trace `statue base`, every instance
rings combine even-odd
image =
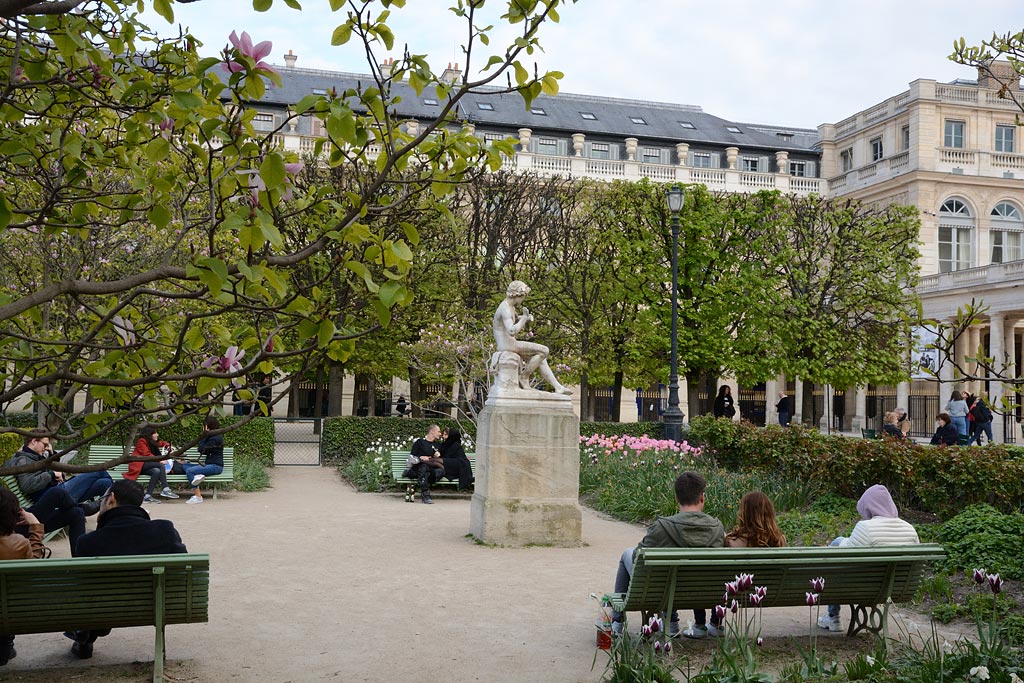
[[[490,396],[478,419],[476,451],[476,483],[471,505],[471,534],[482,542],[510,546],[542,545],[576,546],[581,543],[581,511],[578,504],[579,486],[579,422],[573,411],[571,401],[560,395],[536,391],[530,397]]]

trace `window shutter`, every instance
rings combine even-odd
[[[694,150],[688,150],[687,153],[686,165],[691,167],[694,166]]]
[[[713,152],[715,153],[711,153],[711,168],[721,168],[721,154],[717,152]]]
[[[567,156],[567,145],[568,141],[563,138],[557,140],[556,148],[558,156]]]
[[[593,143],[590,141],[585,141],[584,146],[584,156],[588,158],[593,158],[592,147]]]
[[[805,173],[806,177],[816,177],[816,162],[810,161],[805,161]]]
[[[618,160],[620,157],[620,145],[612,143],[614,144],[609,144],[609,160]]]
[[[529,152],[535,154],[537,153],[538,145],[538,138],[531,136],[529,144]]]
[[[667,165],[671,163],[671,156],[672,152],[668,149],[660,149],[660,164]]]

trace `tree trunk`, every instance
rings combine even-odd
[[[289,402],[288,417],[293,418],[299,417],[299,389],[298,382],[293,380],[293,381],[289,389]]]
[[[801,422],[805,425],[813,426],[814,422],[814,383],[809,381],[798,380],[796,381],[801,381],[803,385],[803,390],[801,412]]]
[[[326,377],[322,365],[319,365],[315,377],[315,398],[314,403],[313,416],[318,418],[323,416],[322,408],[326,381]]]
[[[687,382],[688,415],[684,415],[684,421],[689,422],[698,414],[699,406],[699,396],[702,377],[702,373],[698,372],[692,372],[685,375]]]
[[[344,371],[341,365],[335,362],[331,362],[328,367],[328,416],[341,416],[342,412],[343,399]]]
[[[410,386],[410,406],[411,416],[415,418],[423,417],[420,409],[420,405],[422,401],[422,386],[420,374],[416,368],[410,366],[408,371]]]
[[[367,416],[376,416],[376,380],[375,375],[369,374],[367,377],[367,401],[368,405],[367,410]]]
[[[621,422],[621,399],[623,384],[623,372],[619,370],[614,373],[611,418],[613,422]]]
[[[580,392],[580,411],[581,421],[593,421],[593,414],[589,394],[589,383],[588,374],[585,370],[581,373],[579,386]]]

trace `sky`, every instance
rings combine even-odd
[[[734,121],[810,128],[839,121],[907,89],[909,83],[921,77],[944,82],[959,78],[976,78],[976,71],[948,61],[953,42],[962,36],[969,44],[1024,27],[1024,5],[1010,0],[856,0],[579,0],[560,9],[560,22],[541,29],[543,52],[534,55],[540,69],[563,71],[563,92],[702,106],[705,112]],[[302,0],[303,12],[290,9],[280,0],[266,13],[255,13],[250,0],[207,0],[175,6],[175,19],[204,43],[203,54],[214,55],[226,44],[231,30],[248,31],[254,41],[271,40],[274,46],[268,62],[284,65],[283,56],[291,49],[298,57],[298,67],[361,73],[368,73],[367,56],[357,43],[332,48],[329,38],[345,15],[331,13],[328,0]],[[372,57],[378,62],[389,56],[399,56],[405,43],[414,54],[426,54],[438,73],[451,61],[466,66],[460,47],[465,41],[465,27],[448,9],[455,0],[408,0],[406,8],[393,10],[388,22],[396,36],[395,50],[387,52],[382,45]],[[513,35],[509,32],[494,35],[489,46],[473,50],[477,69]],[[142,19],[163,34],[177,31],[150,10]],[[489,23],[499,24],[495,9]]]

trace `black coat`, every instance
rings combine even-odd
[[[210,465],[215,465],[223,467],[224,463],[223,458],[223,452],[224,446],[223,435],[217,434],[208,436],[204,435],[200,440],[197,446],[198,452],[204,456],[205,464]]]
[[[713,413],[714,417],[727,417],[732,418],[735,414],[735,410],[733,397],[730,395],[721,395],[715,398],[713,409]]]
[[[151,520],[146,510],[138,506],[130,505],[119,505],[107,510],[99,517],[96,530],[79,538],[74,554],[77,557],[141,555],[154,554],[187,553],[187,549],[170,520]]]
[[[942,426],[938,427],[930,442],[933,445],[955,445],[958,443],[959,433],[955,425],[949,423]]]

